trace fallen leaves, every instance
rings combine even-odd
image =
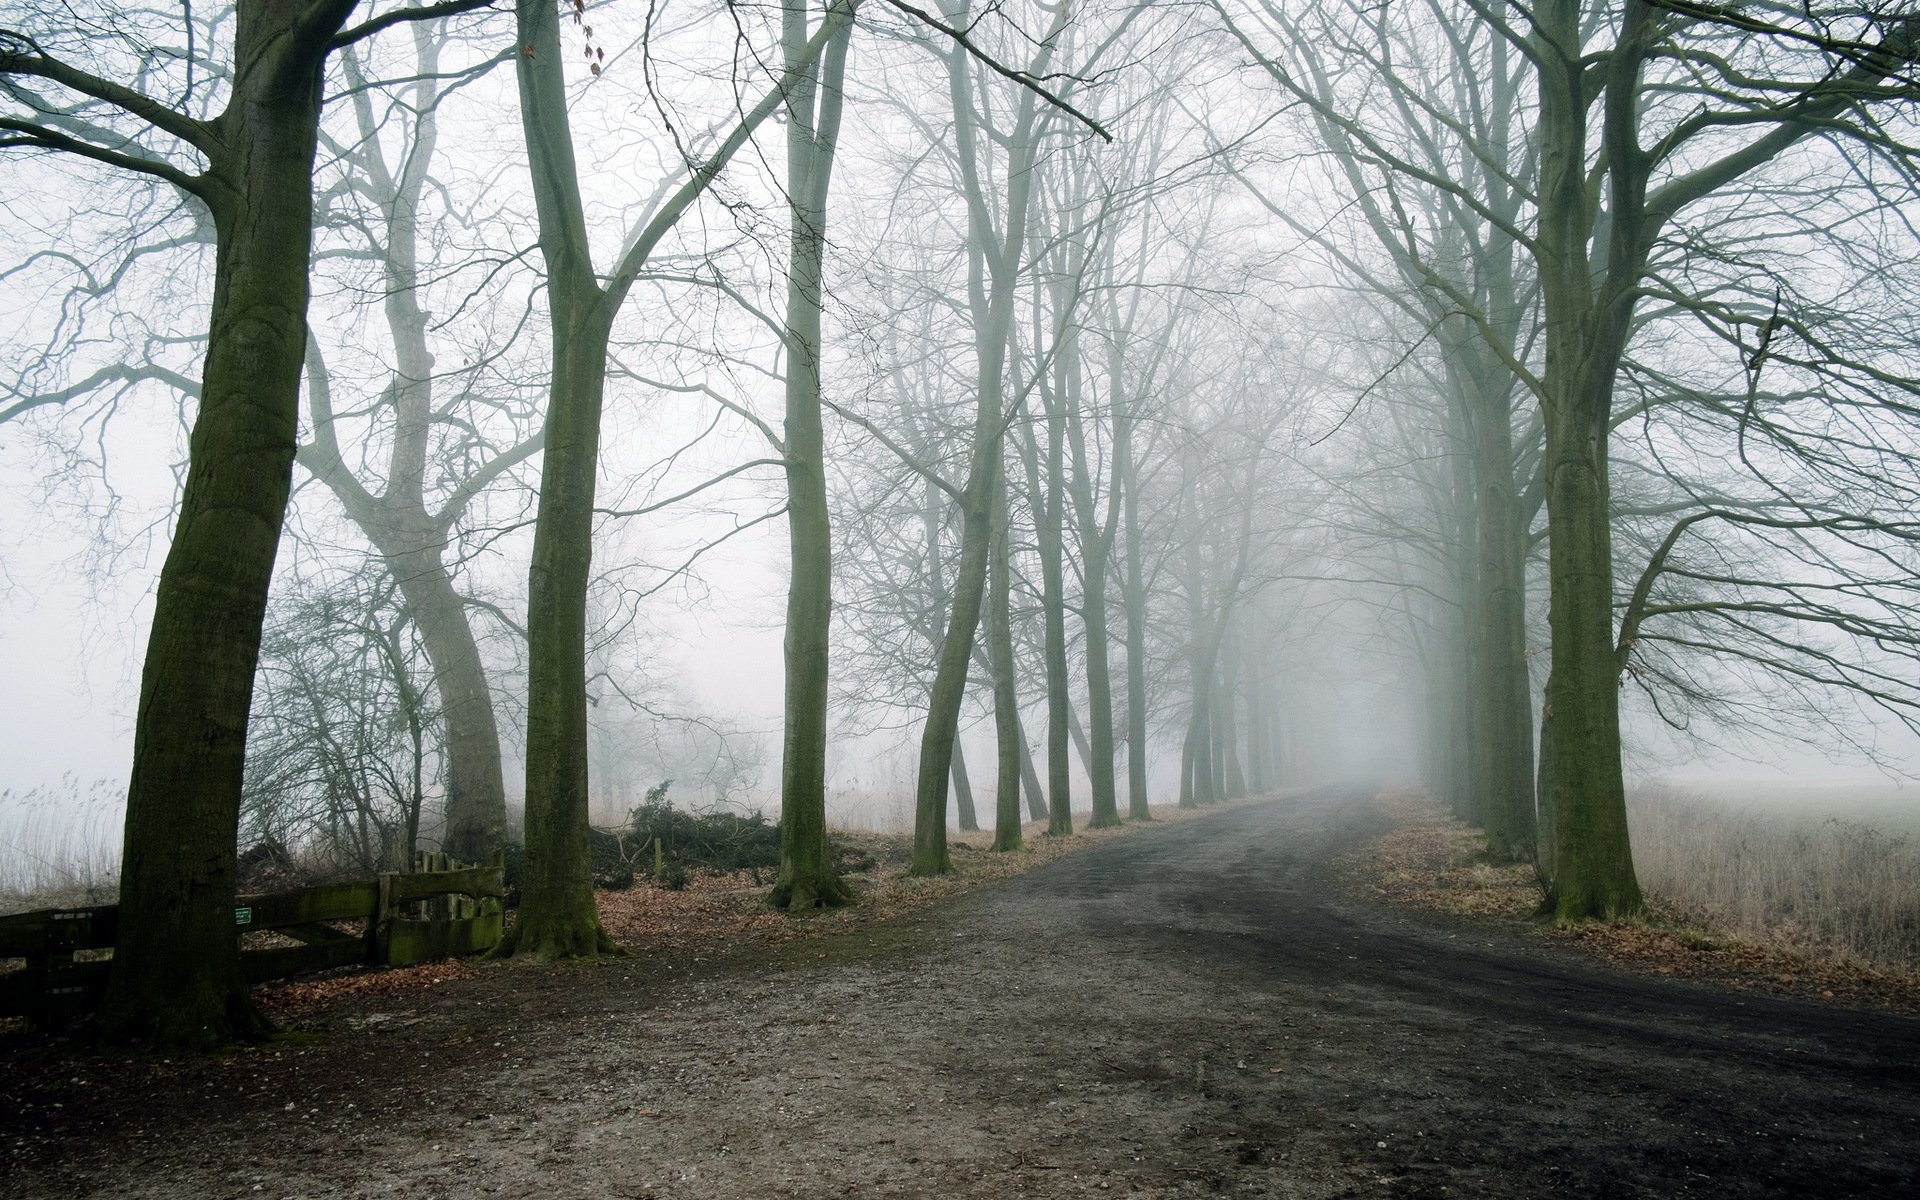
[[[458,959],[447,959],[408,967],[385,969],[360,969],[317,977],[274,982],[255,988],[254,1001],[267,1012],[299,1011],[322,1007],[347,996],[364,996],[415,990],[457,979],[472,978],[476,969],[470,962]]]
[[[1652,896],[1647,916],[1636,920],[1529,926],[1550,937],[1620,966],[1666,976],[1706,980],[1747,990],[1868,1005],[1909,1013],[1920,1013],[1920,974],[1893,972],[1760,944],[1684,919]],[[1393,831],[1349,853],[1339,864],[1344,877],[1353,889],[1396,904],[1465,916],[1513,920],[1539,914],[1542,897],[1531,864],[1491,864],[1485,857],[1481,835],[1421,792],[1383,794],[1379,801],[1398,823]]]
[[[913,840],[908,836],[873,833],[836,833],[835,839],[855,861],[871,865],[844,876],[857,895],[854,906],[791,917],[766,905],[772,882],[767,872],[692,873],[684,887],[673,891],[642,884],[626,889],[595,892],[601,924],[612,939],[636,955],[659,951],[717,952],[742,944],[778,945],[821,937],[852,926],[895,919],[952,895],[1027,872],[1084,849],[1151,827],[1132,822],[1115,828],[1082,831],[1067,839],[1046,836],[1044,821],[1024,825],[1025,850],[1009,853],[991,852],[991,830],[950,834],[955,872],[927,879],[908,875]],[[326,976],[267,984],[255,990],[256,1001],[269,1012],[286,1014],[327,1007],[344,999],[430,987],[445,980],[470,978],[476,971],[475,960],[448,960],[397,969],[356,968]],[[1153,810],[1154,824],[1172,824],[1220,810],[1221,805],[1192,811],[1164,805]]]
[[[1486,858],[1483,835],[1451,816],[1442,806],[1418,792],[1389,792],[1379,800],[1399,824],[1393,831],[1349,854],[1339,864],[1348,879],[1370,893],[1390,902],[1463,915],[1521,917],[1538,911],[1542,897],[1533,868],[1527,864],[1496,864]]]

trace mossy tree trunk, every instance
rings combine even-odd
[[[586,610],[607,354],[615,315],[662,238],[709,188],[756,130],[807,79],[827,46],[853,19],[854,3],[837,2],[797,55],[788,53],[778,80],[627,240],[621,259],[603,285],[593,264],[568,113],[557,7],[551,0],[518,0],[516,72],[552,323],[552,374],[529,588],[529,669],[526,754],[527,864],[522,909],[496,954],[535,953],[552,959],[591,956],[617,949],[600,927],[591,888],[587,822]]]
[[[810,37],[806,0],[786,0],[783,10],[783,49],[788,70],[798,77],[787,97],[787,191],[790,207],[790,250],[785,337],[787,355],[785,448],[791,564],[786,626],[780,870],[771,895],[772,904],[788,909],[830,907],[846,903],[852,896],[835,867],[827,839],[825,791],[831,612],[831,530],[825,472],[821,385],[823,271],[827,204],[842,106],[842,83],[853,26],[846,24],[828,45],[817,72],[799,69]]]
[[[1545,372],[1538,385],[1545,437],[1543,466],[1548,525],[1552,658],[1543,723],[1540,811],[1554,831],[1545,871],[1560,919],[1603,918],[1635,912],[1641,905],[1627,833],[1620,763],[1619,681],[1628,652],[1614,632],[1608,448],[1614,383],[1627,347],[1651,251],[1677,213],[1728,188],[1815,134],[1878,144],[1881,136],[1872,106],[1910,103],[1909,87],[1881,88],[1920,60],[1920,14],[1903,10],[1871,25],[1879,42],[1821,41],[1802,30],[1749,30],[1749,36],[1791,38],[1826,55],[1818,71],[1798,80],[1737,80],[1728,99],[1707,93],[1686,131],[1731,130],[1743,134],[1705,148],[1695,136],[1661,135],[1650,149],[1642,146],[1645,64],[1677,54],[1669,43],[1690,24],[1671,21],[1648,0],[1624,0],[1614,26],[1590,18],[1617,11],[1576,0],[1544,0],[1534,6],[1527,48],[1537,73],[1540,180],[1534,245],[1546,326]],[[1597,52],[1585,47],[1583,36],[1612,29],[1613,45]]]
[[[240,3],[236,15],[231,98],[221,115],[205,123],[32,54],[0,57],[0,73],[46,76],[139,116],[203,153],[208,169],[198,177],[142,166],[201,198],[212,212],[217,259],[207,349],[179,513],[158,584],[137,709],[121,873],[119,930],[107,992],[94,1026],[105,1036],[202,1047],[265,1031],[240,976],[233,912],[236,836],[243,778],[245,740],[268,592],[291,484],[306,328],[313,207],[312,179],[326,57],[355,5],[349,0],[321,3]]]
[[[544,448],[529,581],[525,791],[526,870],[521,908],[496,954],[534,954],[555,959],[593,956],[616,949],[599,924],[592,886],[587,819],[589,796],[585,681],[586,597],[591,575],[593,516],[607,356],[616,302],[601,289],[591,258],[567,106],[557,5],[548,0],[519,0],[516,74],[537,214],[551,330],[551,378],[543,431]]]
[[[1548,0],[1535,8],[1533,42],[1539,74],[1539,226],[1536,243],[1546,323],[1545,369],[1541,399],[1545,426],[1544,477],[1548,517],[1551,657],[1545,712],[1552,723],[1552,761],[1546,782],[1555,816],[1555,841],[1549,868],[1555,912],[1563,919],[1606,918],[1637,912],[1642,900],[1633,869],[1626,821],[1618,709],[1619,669],[1614,651],[1613,576],[1608,470],[1612,384],[1628,335],[1631,298],[1618,292],[1619,275],[1596,282],[1589,249],[1597,214],[1587,157],[1587,113],[1594,100],[1592,69],[1580,56],[1582,6],[1572,0]],[[1616,47],[1609,76],[1629,66]],[[1621,102],[1638,104],[1630,89]]]
[[[1525,519],[1513,466],[1510,389],[1481,378],[1473,427],[1477,490],[1475,543],[1478,557],[1474,581],[1480,599],[1475,637],[1473,686],[1479,767],[1475,770],[1489,854],[1505,861],[1525,861],[1533,858],[1536,836],[1531,685],[1526,650]]]

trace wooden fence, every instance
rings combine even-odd
[[[325,885],[292,892],[237,897],[234,910],[241,971],[250,984],[343,966],[365,964],[399,966],[491,949],[503,934],[503,860],[498,851],[486,866],[459,866],[443,855],[418,855],[414,873],[387,872],[370,881]],[[92,1008],[104,990],[118,923],[117,905],[45,910],[0,916],[0,959],[25,959],[25,969],[0,972],[0,1016],[21,1015],[44,1019]]]

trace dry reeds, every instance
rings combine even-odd
[[[1649,895],[1691,922],[1789,950],[1909,973],[1920,967],[1920,842],[1841,818],[1821,820],[1744,808],[1656,783],[1635,789],[1628,804],[1635,859],[1641,884]]]
[[[0,911],[17,911],[47,906],[113,903],[117,897],[124,795],[117,781],[100,779],[86,785],[70,773],[57,783],[20,792],[0,789]]]

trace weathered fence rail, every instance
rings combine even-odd
[[[491,949],[503,934],[503,859],[497,853],[487,866],[459,866],[442,855],[420,855],[413,873],[387,872],[373,880],[317,886],[292,892],[237,896],[234,912],[241,970],[249,984],[357,964],[398,966]],[[39,910],[0,917],[0,960],[25,959],[25,968],[0,972],[0,1014],[49,1018],[90,1009],[104,990],[119,919],[117,905]],[[247,936],[276,934],[272,939]]]

